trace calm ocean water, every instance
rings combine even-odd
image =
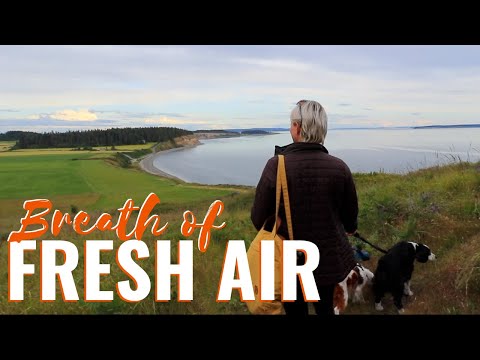
[[[460,160],[476,162],[480,160],[480,128],[456,128],[454,129],[415,129],[329,130],[324,144],[330,154],[344,160],[353,172],[372,172],[405,173],[429,166],[441,165]],[[292,142],[289,131],[271,135],[249,136],[207,140],[202,141],[202,145],[192,148],[188,148],[157,155],[154,161],[154,166],[162,170],[186,181],[207,184],[220,184],[257,185],[266,162],[274,153],[275,145],[283,146]]]

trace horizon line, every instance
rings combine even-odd
[[[480,123],[467,124],[443,124],[421,125],[410,126],[412,125],[389,126],[367,126],[345,127],[333,127],[328,130],[345,130],[368,129],[410,129],[433,128],[442,128],[465,127],[480,127]],[[180,129],[192,132],[209,131],[209,132],[222,131],[232,131],[255,130],[264,130],[275,129],[278,131],[286,131],[290,128],[270,126],[272,127],[262,127],[240,128],[209,129],[204,129],[190,130],[178,127]],[[50,132],[88,131],[91,130],[104,130],[124,128],[144,128],[173,127],[171,126],[156,126],[134,127],[125,126],[127,127],[113,127],[102,129],[100,128],[68,130],[60,131],[50,131]],[[5,132],[0,134],[5,134],[9,132],[36,132],[29,130],[8,130]],[[47,134],[49,131],[42,131]]]

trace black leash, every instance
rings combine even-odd
[[[364,238],[357,232],[356,232],[352,235],[355,237],[370,245],[372,247],[381,252],[385,254],[387,253],[387,251],[373,244]]]

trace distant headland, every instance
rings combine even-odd
[[[422,129],[441,128],[476,128],[480,127],[480,124],[457,124],[453,125],[435,125],[419,126],[415,126],[411,128],[418,129]]]

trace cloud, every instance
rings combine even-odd
[[[334,128],[343,127],[341,128],[352,127],[364,127],[368,128],[375,127],[389,127],[398,126],[402,125],[393,121],[377,120],[368,119],[363,117],[357,116],[350,116],[348,117],[343,117],[331,122],[331,127]]]
[[[121,113],[124,111],[118,110],[102,110],[92,109],[88,109],[89,112],[97,113],[101,114],[99,113]]]
[[[194,120],[180,119],[170,118],[166,116],[160,116],[156,117],[145,118],[143,123],[149,124],[153,124],[174,125],[185,125],[187,124],[192,125],[200,125],[209,124],[209,122],[208,121],[198,120]]]
[[[144,113],[140,112],[138,113],[126,112],[121,113],[126,117],[136,118],[155,117],[165,117],[182,118],[186,117],[185,115],[178,113],[166,113],[160,112]]]
[[[90,122],[98,120],[98,118],[96,114],[90,110],[75,110],[68,109],[50,113],[46,113],[32,114],[27,116],[26,118],[32,120],[37,120],[42,119],[47,120],[49,119],[54,120],[82,122]]]
[[[328,118],[331,119],[342,119],[340,118],[347,119],[355,119],[359,118],[364,117],[364,115],[354,114],[344,114],[330,113],[332,114],[327,114]]]
[[[240,58],[234,59],[235,62],[267,68],[274,69],[288,70],[299,71],[307,71],[311,69],[311,65],[305,62],[295,60],[276,58],[278,59],[253,58]]]
[[[55,129],[59,129],[66,130],[78,128],[99,128],[112,127],[119,124],[114,120],[102,119],[90,122],[80,121],[67,121],[41,117],[37,119],[24,119],[4,120],[0,120],[0,129],[7,131],[14,130],[33,130],[39,132],[43,132]]]
[[[161,112],[135,112],[119,110],[101,110],[91,109],[87,111],[95,113],[110,114],[116,117],[123,118],[142,118],[156,116],[162,116],[180,118],[187,117],[184,115],[179,113]]]
[[[62,111],[57,112],[50,115],[51,118],[60,120],[71,121],[94,121],[98,119],[96,114],[88,110],[78,110],[80,111],[71,110],[67,109]]]
[[[51,121],[54,126],[70,126],[74,122],[82,123],[82,128],[99,125],[98,119],[110,119],[123,126],[146,125],[145,120],[158,125],[165,116],[167,122],[177,125],[204,124],[204,127],[237,127],[246,123],[246,118],[256,119],[261,127],[289,124],[289,113],[299,99],[317,99],[326,107],[327,114],[357,111],[370,121],[380,123],[384,120],[410,125],[416,116],[427,117],[437,123],[478,123],[480,96],[480,46],[325,46],[321,45],[263,46],[84,46],[71,46],[3,46],[0,61],[0,119],[11,120],[11,118]]]

